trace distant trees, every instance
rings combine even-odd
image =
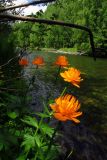
[[[107,1],[105,0],[100,1],[98,0],[92,1],[94,0],[81,0],[77,1],[71,0],[65,1],[67,0],[57,0],[57,1],[49,5],[48,4],[47,10],[43,13],[39,12],[35,15],[32,15],[39,18],[40,18],[56,20],[63,20],[63,21],[77,24],[81,25],[86,26],[92,29],[94,36],[96,48],[100,47],[101,48],[107,48],[107,27],[106,29],[107,23],[106,17],[107,13],[106,7],[107,5]],[[88,51],[90,47],[89,44],[89,40],[87,34],[80,30],[72,29],[64,27],[56,26],[48,26],[40,24],[32,24],[31,30],[27,29],[29,28],[29,23],[24,24],[24,22],[23,22],[19,24],[15,24],[15,26],[20,25],[19,30],[17,36],[18,41],[22,46],[25,45],[22,39],[26,39],[26,43],[31,47],[48,47],[61,48],[68,47],[73,48],[77,48],[77,50],[83,50]],[[22,31],[23,25],[26,31]],[[27,36],[27,40],[25,37]]]
[[[102,48],[107,51],[107,19],[106,20],[107,12],[106,8],[107,4],[106,0],[99,1],[101,0],[75,0],[77,1],[71,0],[58,0],[56,1],[52,0],[55,1],[47,6],[47,10],[43,13],[42,11],[37,12],[36,15],[30,15],[30,17],[40,18],[42,19],[61,20],[67,22],[76,24],[88,27],[91,29],[94,35],[95,47],[98,48]],[[38,24],[29,22],[18,22],[14,24],[13,29],[14,30],[13,34],[16,38],[15,39],[17,45],[21,47],[30,47],[32,48],[41,47],[66,48],[75,48],[79,50],[89,51],[90,47],[88,35],[86,32],[80,30],[58,26],[48,26],[41,23]]]

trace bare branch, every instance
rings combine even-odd
[[[79,25],[65,22],[61,21],[50,20],[44,19],[40,19],[32,17],[24,16],[15,15],[9,14],[2,14],[1,13],[0,18],[4,18],[5,20],[5,18],[11,20],[17,20],[26,21],[35,22],[47,24],[52,25],[58,25],[70,27],[79,29],[84,30],[88,32],[90,32],[90,29],[86,27]]]
[[[8,88],[0,88],[0,93],[3,91],[1,90],[6,91],[11,91],[18,92],[22,92],[22,90],[20,89],[16,90],[18,89]]]
[[[61,21],[50,20],[42,19],[35,18],[31,17],[14,15],[1,14],[0,17],[1,18],[6,19],[4,18],[11,20],[16,20],[27,21],[41,23],[51,25],[57,25],[69,27],[78,29],[83,30],[87,32],[88,32],[90,39],[90,43],[92,51],[92,52],[94,59],[95,60],[96,60],[95,53],[95,49],[93,37],[92,31],[87,27],[75,24],[65,22]]]
[[[17,5],[4,8],[2,8],[1,7],[0,12],[8,11],[6,10],[11,10],[16,8],[27,7],[27,6],[36,4],[47,3],[57,1],[55,0],[38,0],[40,1],[35,1],[28,3]]]
[[[0,66],[0,68],[6,66],[7,65],[12,61],[20,56],[19,54],[18,56],[16,56],[10,59],[4,64]]]

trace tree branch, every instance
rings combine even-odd
[[[17,5],[4,8],[2,8],[1,7],[0,12],[4,12],[5,11],[14,9],[24,7],[26,7],[30,5],[35,5],[33,4],[37,5],[35,4],[47,3],[57,1],[55,0],[38,0],[40,1],[35,1],[28,3]]]
[[[0,14],[0,18],[11,20],[16,20],[27,21],[41,23],[51,25],[57,25],[69,27],[78,29],[83,30],[87,32],[88,32],[90,39],[90,43],[92,51],[92,53],[95,61],[96,59],[95,52],[95,48],[94,43],[92,31],[88,28],[84,26],[79,25],[65,22],[61,21],[50,20],[42,19],[35,18],[31,17],[14,15]]]

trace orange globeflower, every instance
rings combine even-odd
[[[43,57],[39,56],[35,58],[32,62],[32,64],[37,65],[43,65],[44,64],[44,60]]]
[[[54,104],[50,104],[51,109],[54,111],[54,117],[59,120],[62,121],[71,120],[75,122],[75,123],[79,123],[80,122],[76,117],[80,116],[81,114],[82,116],[82,112],[78,112],[79,108],[80,108],[80,104],[78,100],[76,100],[76,98],[74,96],[67,94],[64,96],[60,96],[59,98],[55,99],[55,103]]]
[[[19,65],[23,66],[27,66],[29,62],[28,61],[26,58],[23,58],[19,60]]]
[[[54,64],[62,67],[65,67],[69,65],[68,62],[67,57],[65,56],[58,56]]]
[[[82,82],[83,78],[82,80],[80,76],[81,72],[75,68],[71,68],[73,67],[70,68],[66,71],[65,71],[62,73],[59,74],[64,78],[65,81],[70,82],[74,85],[78,87],[80,87],[79,84],[81,80]]]

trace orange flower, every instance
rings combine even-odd
[[[67,57],[63,56],[58,56],[55,62],[55,65],[62,66],[60,67],[65,67],[69,65],[68,62]]]
[[[19,60],[19,65],[23,66],[27,66],[29,62],[28,61],[27,59],[23,58]]]
[[[64,96],[60,96],[59,98],[55,99],[55,103],[54,104],[50,104],[51,109],[54,111],[54,117],[59,120],[62,121],[71,120],[75,122],[75,123],[79,123],[80,122],[76,117],[80,116],[81,114],[82,116],[82,112],[76,112],[79,110],[80,106],[80,104],[78,100],[76,100],[76,98],[74,96],[67,94]]]
[[[43,65],[44,64],[44,60],[43,57],[39,56],[35,58],[32,62],[32,64],[37,65]]]
[[[62,73],[59,74],[64,78],[65,81],[70,82],[74,85],[78,87],[80,87],[79,84],[81,80],[82,82],[83,78],[82,80],[80,76],[81,72],[75,68],[69,68],[68,70]]]

